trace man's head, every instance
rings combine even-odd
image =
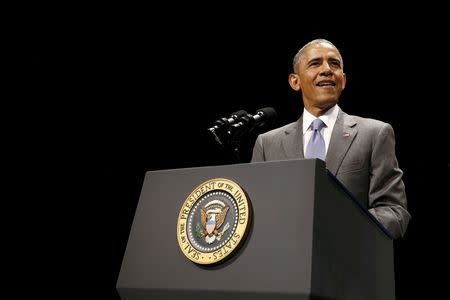
[[[301,91],[305,108],[314,115],[318,116],[322,114],[337,103],[341,93],[344,88],[346,83],[346,77],[343,71],[343,61],[340,53],[336,47],[329,41],[322,39],[317,39],[308,43],[300,49],[294,58],[293,65],[293,73],[289,75],[289,85],[296,91]]]

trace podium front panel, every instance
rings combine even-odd
[[[121,295],[141,299],[139,295],[173,295],[177,292],[194,297],[207,292],[221,293],[226,296],[263,299],[262,295],[269,297],[297,297],[309,295],[311,286],[311,271],[314,195],[314,175],[316,162],[312,160],[300,160],[192,168],[147,172],[129,238],[117,286]],[[211,267],[197,265],[186,258],[179,248],[176,233],[177,218],[183,203],[196,186],[212,178],[227,178],[237,183],[246,191],[253,208],[253,223],[248,236],[244,244],[231,259],[219,265]]]

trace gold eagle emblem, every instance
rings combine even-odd
[[[220,241],[220,239],[223,235],[225,231],[230,227],[228,222],[221,231],[220,229],[224,222],[229,209],[228,205],[222,208],[220,205],[212,205],[210,203],[205,207],[201,207],[201,221],[202,229],[200,233],[200,236],[205,238],[205,241],[209,244],[213,243],[216,239]]]

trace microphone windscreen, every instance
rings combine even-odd
[[[275,120],[277,117],[277,113],[274,108],[270,107],[264,107],[266,108],[262,108],[258,110],[257,109],[257,113],[262,112],[266,120],[271,121]]]

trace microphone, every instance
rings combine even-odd
[[[258,110],[255,115],[247,114],[239,118],[238,122],[231,125],[232,129],[236,130],[244,128],[251,129],[258,127],[261,127],[268,123],[273,122],[277,118],[277,114],[274,108],[270,107],[266,107]]]
[[[240,110],[231,114],[229,118],[221,118],[215,121],[213,126],[209,128],[208,127],[208,131],[212,132],[213,134],[218,131],[224,129],[225,129],[235,123],[241,118],[249,114],[244,110]]]
[[[228,134],[229,136],[230,130],[230,126],[234,124],[241,118],[249,114],[244,110],[240,110],[231,114],[229,118],[221,118],[215,121],[213,126],[207,129],[212,134],[214,138],[221,146],[225,147],[226,142],[227,144],[226,138]]]
[[[218,144],[229,153],[233,155],[234,160],[238,162],[240,161],[240,150],[242,139],[246,135],[252,132],[255,128],[264,126],[266,124],[273,121],[277,118],[277,114],[274,108],[270,107],[266,107],[257,110],[255,115],[250,114],[243,110],[237,111],[231,114],[229,118],[221,118],[215,121],[212,127],[208,128],[208,132],[210,132]]]

